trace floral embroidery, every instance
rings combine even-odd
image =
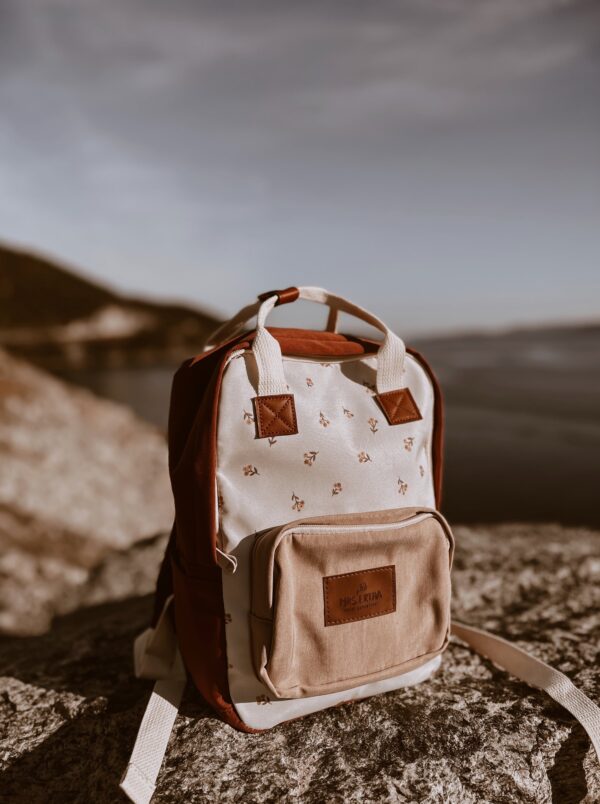
[[[307,377],[306,380],[306,385],[309,387],[313,387],[314,385],[314,381],[309,377]]]
[[[323,367],[331,367],[332,364],[330,363],[321,363],[319,364]]]
[[[277,439],[273,437],[268,437],[268,442],[270,447],[277,443]]]
[[[398,480],[398,493],[405,495],[408,489],[408,484],[405,482],[400,478]]]
[[[271,700],[268,695],[264,694],[256,697],[256,703],[259,705],[264,705],[271,704]]]
[[[304,500],[300,499],[300,497],[293,492],[291,497],[293,504],[291,509],[299,511],[302,510],[305,504]]]
[[[412,448],[414,444],[414,437],[408,437],[404,438],[404,447],[406,451],[412,451]]]
[[[374,393],[376,390],[376,388],[374,384],[368,381],[364,380],[362,384],[367,392],[367,393],[372,392]]]
[[[419,465],[419,472],[421,477],[423,477],[425,473],[425,470],[423,466],[421,465]]]
[[[339,482],[335,482],[332,488],[332,497],[341,493],[343,489],[342,484]]]
[[[245,476],[249,476],[258,475],[259,473],[257,468],[251,464],[250,464],[243,466],[243,473]]]
[[[254,415],[244,409],[243,414],[243,419],[245,423],[250,425],[250,424],[254,423],[255,419]]]
[[[362,451],[358,453],[358,461],[361,463],[371,462],[371,458],[367,452],[363,451]]]
[[[232,621],[232,617],[230,613],[225,613],[224,615],[224,619],[226,624],[230,624]]]
[[[330,422],[330,420],[326,418],[326,417],[321,410],[320,412],[319,419],[320,424],[324,427],[325,427],[329,426]]]
[[[349,419],[353,418],[354,416],[354,414],[348,409],[344,407],[343,408],[343,414]]]
[[[309,466],[312,466],[314,463],[318,454],[318,451],[310,451],[304,453],[304,463]]]
[[[374,433],[378,431],[377,424],[378,424],[378,420],[372,417],[368,419],[368,422],[371,432]]]

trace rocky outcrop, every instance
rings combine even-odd
[[[172,737],[154,801],[164,804],[186,802],[432,802],[595,802],[600,800],[600,772],[585,733],[567,713],[542,693],[528,688],[453,641],[438,676],[421,686],[318,713],[259,735],[242,735],[215,719],[190,688]],[[147,624],[151,600],[146,594],[159,558],[161,540],[151,540],[124,552],[108,554],[90,582],[88,602],[117,596],[120,602],[90,606],[56,620],[51,631],[43,636],[4,639],[0,646],[0,801],[34,804],[51,801],[107,803],[121,800],[116,783],[126,763],[151,686],[131,678],[131,638]],[[454,574],[455,616],[507,636],[569,674],[594,700],[600,700],[600,680],[597,669],[600,638],[600,533],[554,526],[515,525],[456,529],[458,545]]]
[[[66,369],[101,367],[155,365],[163,361],[175,363],[194,353],[218,323],[212,315],[182,304],[164,304],[122,295],[61,266],[47,258],[0,243],[0,346],[41,366],[60,372]]]
[[[108,553],[124,549],[170,527],[173,510],[167,470],[165,435],[140,421],[127,409],[68,386],[0,350],[0,631],[24,634],[45,631],[54,615],[77,608],[84,594],[91,575]]]

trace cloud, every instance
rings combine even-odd
[[[537,213],[548,205],[547,180],[562,181],[574,209],[591,207],[595,191],[580,178],[594,175],[592,142],[600,127],[600,113],[582,97],[595,91],[600,73],[598,50],[600,7],[595,4],[552,0],[374,0],[265,1],[33,0],[0,0],[0,235],[45,247],[133,289],[149,281],[157,292],[166,292],[177,276],[177,287],[197,287],[196,275],[217,265],[222,279],[211,302],[227,304],[235,293],[242,300],[261,274],[277,277],[282,261],[301,271],[309,259],[354,266],[379,253],[386,272],[402,250],[432,276],[437,261],[461,265],[467,257],[455,231],[468,231],[479,260],[489,248],[481,233],[527,214],[513,197],[517,186]],[[541,235],[532,235],[531,249],[546,253],[549,247]],[[587,229],[579,236],[585,255],[593,254]],[[522,236],[516,221],[511,236]]]

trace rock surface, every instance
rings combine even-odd
[[[566,712],[540,692],[533,691],[453,641],[438,675],[422,686],[327,710],[259,735],[240,734],[217,720],[189,688],[170,742],[154,802],[385,802],[596,802],[600,800],[600,771],[585,733]],[[147,624],[151,600],[146,594],[159,558],[162,540],[149,540],[126,553],[111,553],[91,579],[88,602],[117,595],[121,602],[93,605],[57,619],[50,632],[42,636],[4,638],[0,646],[0,802],[92,802],[102,804],[124,800],[116,787],[135,737],[151,685],[131,678],[131,638]],[[454,614],[468,622],[495,630],[568,673],[593,699],[599,701],[598,646],[600,642],[600,533],[549,526],[515,525],[456,529],[458,545],[454,575]]]
[[[163,433],[139,420],[128,409],[69,386],[0,350],[0,631],[25,634],[45,631],[54,615],[77,608],[92,573],[110,551],[125,548],[171,526],[173,507],[167,472],[166,442]]]

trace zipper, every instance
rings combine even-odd
[[[306,523],[302,525],[296,526],[285,527],[281,530],[277,539],[277,544],[289,533],[307,534],[317,532],[321,534],[336,534],[368,530],[369,531],[384,531],[392,529],[402,529],[410,525],[414,525],[429,518],[436,518],[434,513],[429,512],[425,512],[420,514],[416,514],[407,519],[396,522],[387,523],[335,525],[323,525],[316,523]],[[253,551],[257,549],[262,540],[272,534],[273,530],[270,529],[258,535],[255,540],[253,546]]]
[[[341,356],[328,355],[320,356],[304,356],[282,355],[284,361],[307,363],[314,363],[324,365],[351,362],[358,360],[363,360],[376,359],[378,353],[364,353],[360,354]],[[238,349],[231,353],[226,360],[225,367],[232,361],[245,353],[250,353],[252,349]],[[412,357],[410,354],[406,357]]]
[[[359,360],[377,359],[377,353],[364,353],[362,354],[339,356],[305,356],[283,355],[283,361],[314,363],[325,365],[336,363],[343,363]]]
[[[286,529],[280,534],[283,536],[288,532],[297,533],[309,533],[316,530],[321,533],[330,534],[353,532],[362,530],[375,531],[383,531],[396,528],[397,529],[416,524],[434,515],[430,513],[421,513],[399,522],[389,523],[342,525],[323,526],[315,523],[311,524],[306,524]]]
[[[450,552],[451,546],[451,541],[448,537],[444,520],[438,517],[432,512],[423,512],[404,520],[386,523],[335,525],[324,525],[316,523],[307,523],[296,526],[283,526],[268,549],[273,552],[288,534],[337,534],[361,531],[385,531],[395,529],[403,529],[409,526],[415,525],[429,518],[435,518],[439,521],[445,536],[446,547]],[[264,538],[273,535],[272,528],[257,535],[252,546],[252,560]],[[273,582],[273,564],[269,564],[267,589],[271,590],[268,595],[272,596]]]

